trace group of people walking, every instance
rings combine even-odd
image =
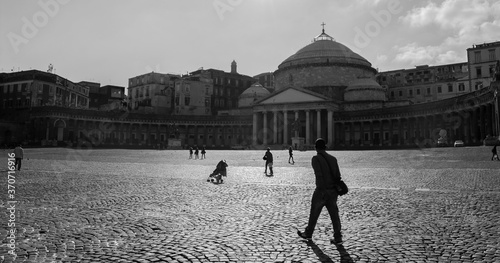
[[[200,159],[199,155],[200,151],[198,147],[196,146],[194,150],[194,159]],[[206,159],[206,155],[205,157],[206,151],[205,146],[203,146],[201,150],[201,159]],[[189,149],[189,159],[193,159],[193,149],[191,146]]]

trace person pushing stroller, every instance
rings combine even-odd
[[[207,182],[212,182],[218,184],[219,184],[223,182],[222,176],[226,177],[227,176],[227,172],[226,168],[228,165],[225,160],[221,160],[217,165],[215,170],[210,174],[208,180],[207,178]]]

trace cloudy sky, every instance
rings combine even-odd
[[[49,63],[54,65],[55,73],[76,82],[87,80],[103,84],[126,86],[129,78],[152,71],[181,74],[203,67],[229,71],[231,60],[237,60],[239,73],[252,76],[264,72],[274,71],[281,62],[312,41],[314,37],[321,33],[321,22],[325,23],[325,31],[339,42],[347,46],[371,62],[373,67],[383,71],[412,67],[423,64],[436,65],[467,61],[466,50],[473,45],[487,42],[500,41],[500,0],[447,0],[443,1],[391,0],[168,0],[0,0],[0,71],[5,72],[34,69],[47,70]]]

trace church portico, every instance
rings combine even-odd
[[[333,139],[333,111],[331,103],[297,104],[283,104],[261,105],[254,107],[253,118],[253,142],[255,146],[260,145],[268,146],[269,145],[292,145],[292,138],[303,138],[306,146],[311,144],[316,138],[320,137],[329,138],[330,143]]]

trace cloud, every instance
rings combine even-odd
[[[436,24],[443,29],[457,29],[466,28],[472,25],[476,25],[487,22],[493,18],[498,19],[500,8],[500,4],[494,0],[447,0],[438,5],[432,2],[428,3],[427,6],[415,8],[401,19],[413,27],[422,27]]]
[[[401,47],[397,46],[395,48],[398,52],[394,60],[397,62],[403,62],[408,63],[413,65],[428,64],[432,62],[434,57],[439,53],[439,48],[431,46],[427,46],[423,47],[419,46],[414,42],[407,45]]]
[[[444,64],[462,62],[466,62],[466,48],[470,47],[474,44],[497,41],[500,40],[500,3],[495,0],[447,0],[438,3],[428,2],[425,6],[413,8],[405,15],[400,18],[402,22],[416,29],[422,29],[432,33],[433,37],[432,42],[440,43],[435,45],[426,45],[418,44],[422,41],[429,41],[429,39],[420,39],[406,45],[393,47],[398,53],[393,61],[417,64]]]

